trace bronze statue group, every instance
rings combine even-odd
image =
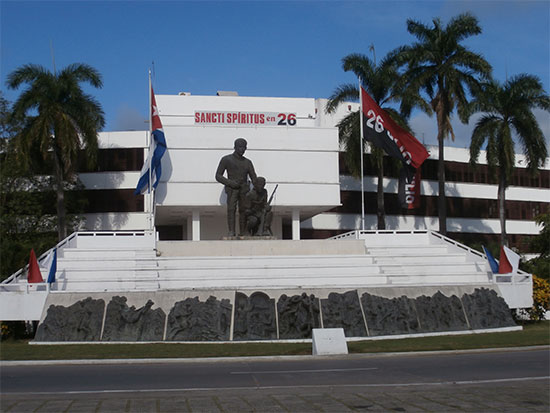
[[[236,237],[236,215],[238,209],[239,219],[239,236],[272,236],[271,223],[273,215],[271,205],[276,186],[269,200],[265,187],[266,181],[264,177],[258,177],[250,160],[244,157],[248,142],[243,138],[237,138],[234,143],[234,152],[221,158],[215,176],[216,180],[224,185],[227,198],[227,209],[228,237]],[[251,180],[253,187],[249,188]],[[223,175],[227,172],[227,177]]]

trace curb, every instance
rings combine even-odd
[[[541,345],[537,346],[513,347],[470,349],[464,350],[442,350],[428,351],[364,353],[341,355],[301,355],[279,356],[252,356],[230,357],[185,358],[134,359],[85,359],[63,360],[24,360],[0,361],[0,366],[4,367],[17,366],[36,366],[59,365],[97,365],[128,364],[175,364],[208,363],[233,362],[260,361],[271,361],[275,360],[286,361],[320,359],[340,359],[353,358],[357,359],[366,358],[389,357],[403,356],[408,357],[431,355],[439,355],[466,354],[496,352],[527,351],[546,350],[550,349],[550,345]]]

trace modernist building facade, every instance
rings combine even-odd
[[[324,238],[361,228],[361,183],[350,176],[339,151],[337,123],[345,114],[358,109],[358,103],[343,105],[334,115],[324,113],[326,99],[241,97],[234,94],[220,93],[216,96],[198,96],[182,93],[178,95],[157,95],[156,99],[167,142],[167,151],[163,159],[163,174],[155,198],[154,215],[148,194],[137,196],[133,194],[148,148],[148,131],[104,132],[100,134],[99,166],[93,171],[82,170],[79,174],[88,199],[85,226],[89,230],[134,230],[155,227],[160,239],[181,240],[221,239],[227,233],[224,190],[214,177],[219,158],[233,151],[233,141],[240,136],[249,142],[245,156],[254,162],[257,174],[266,177],[269,194],[278,186],[273,202],[274,219],[273,226],[274,235],[279,239]],[[479,166],[474,169],[468,164],[469,154],[467,149],[445,147],[448,236],[464,242],[483,242],[498,241],[499,225],[496,181],[491,180],[482,151]],[[512,181],[506,193],[507,229],[512,244],[526,253],[529,239],[540,231],[532,219],[550,207],[550,163],[549,159],[536,178],[531,177],[525,168],[525,159],[517,154]],[[437,147],[427,146],[430,156],[422,166],[421,202],[419,209],[403,210],[397,200],[398,172],[390,160],[386,160],[384,184],[385,194],[386,228],[403,230],[426,229],[438,231],[437,194]],[[365,199],[365,229],[376,229],[376,173],[368,153],[365,157],[364,195]]]

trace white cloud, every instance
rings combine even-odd
[[[113,129],[114,131],[135,130],[147,130],[148,126],[146,117],[141,114],[138,110],[130,106],[123,102],[117,109],[116,116]]]

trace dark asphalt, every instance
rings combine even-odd
[[[1,412],[116,412],[120,411],[161,412],[191,411],[196,412],[252,412],[285,411],[289,412],[392,411],[472,411],[489,412],[550,411],[550,354],[549,347],[508,351],[499,350],[479,352],[376,355],[356,355],[337,357],[252,358],[217,361],[193,361],[157,363],[16,366],[3,362],[1,372]]]

